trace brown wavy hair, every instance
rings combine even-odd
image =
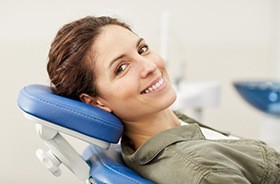
[[[50,85],[53,92],[59,95],[78,100],[81,93],[86,93],[93,96],[98,96],[98,91],[94,82],[95,79],[93,70],[95,61],[95,55],[91,49],[96,39],[101,34],[103,26],[112,25],[117,25],[125,28],[131,31],[130,27],[117,19],[109,17],[98,17],[88,16],[75,21],[74,21],[63,26],[58,32],[51,45],[48,57],[47,70],[50,80]]]

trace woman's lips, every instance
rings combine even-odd
[[[164,83],[164,81],[163,77],[159,77],[161,78],[155,82],[155,83],[151,85],[141,92],[141,94],[146,94],[156,90],[161,87]]]

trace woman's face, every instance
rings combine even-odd
[[[124,121],[136,121],[146,117],[169,107],[176,100],[176,94],[170,82],[163,59],[157,54],[150,49],[144,39],[141,38],[127,29],[116,25],[104,26],[102,33],[98,37],[92,49],[95,56],[94,72],[96,80],[96,84],[98,91],[98,96],[96,99],[121,119]]]

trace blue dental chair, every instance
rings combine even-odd
[[[49,87],[41,85],[30,85],[23,88],[20,92],[17,100],[19,108],[21,109],[26,117],[36,123],[36,130],[39,135],[47,145],[49,150],[45,152],[41,150],[37,150],[36,155],[45,167],[56,176],[60,176],[61,172],[59,166],[63,163],[79,179],[91,184],[96,183],[101,183],[116,184],[120,183],[133,184],[151,184],[152,182],[140,176],[124,164],[120,155],[120,148],[118,143],[123,131],[123,126],[120,120],[115,116],[107,112],[100,109],[84,103],[56,95],[52,93]],[[63,137],[60,132],[64,133],[90,143],[90,145],[84,152],[82,156],[77,153]]]

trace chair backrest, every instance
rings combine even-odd
[[[121,153],[119,145],[111,145],[110,149],[109,149],[105,151],[98,147],[93,145],[91,145],[84,151],[83,155],[84,159],[91,164],[90,173],[96,183],[117,184],[123,183],[126,184],[150,184],[154,183],[142,177],[138,174],[126,166],[123,162],[121,157]]]
[[[37,156],[46,167],[56,176],[60,175],[59,165],[62,163],[76,175],[79,179],[87,181],[89,183],[115,183],[142,184],[151,184],[152,182],[143,178],[127,167],[122,161],[120,154],[120,150],[109,148],[110,143],[118,143],[123,131],[123,126],[120,120],[112,114],[90,105],[53,94],[49,87],[41,85],[30,85],[23,88],[20,92],[17,100],[19,108],[23,111],[25,116],[41,126],[41,128],[38,133],[48,146],[50,150],[45,154],[41,152]],[[93,144],[86,149],[82,157],[77,153],[59,133],[62,132]],[[53,163],[51,168],[49,164],[45,165],[46,160]],[[119,148],[119,145],[115,145],[114,148]],[[56,161],[52,159],[57,158]]]

